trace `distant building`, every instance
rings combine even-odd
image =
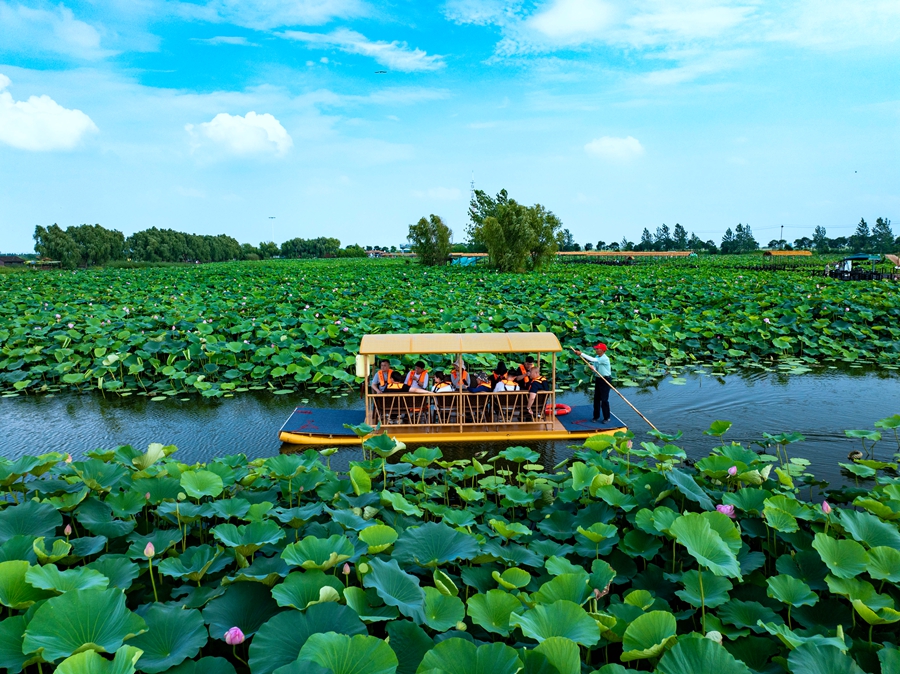
[[[26,261],[22,258],[18,256],[14,255],[0,255],[0,266],[17,266],[24,265]]]

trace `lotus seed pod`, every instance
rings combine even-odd
[[[456,630],[463,632],[467,631],[467,625],[463,622],[461,621],[456,623]]]
[[[369,572],[370,568],[368,564],[364,562],[358,565],[358,569],[360,574],[364,575]]]

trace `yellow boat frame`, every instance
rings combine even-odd
[[[551,388],[542,397],[540,405],[547,403],[550,411],[536,421],[522,421],[521,409],[518,420],[513,421],[513,414],[506,420],[473,419],[467,408],[476,397],[504,395],[516,405],[527,398],[527,392],[470,394],[463,389],[452,393],[430,394],[392,394],[392,399],[409,399],[418,404],[417,412],[427,405],[429,412],[429,422],[382,426],[387,433],[406,444],[415,444],[506,441],[513,442],[546,440],[550,441],[582,439],[597,435],[611,435],[627,429],[624,425],[611,428],[580,430],[569,430],[558,419],[556,413],[556,354],[563,350],[554,333],[542,332],[523,333],[434,333],[366,335],[362,338],[357,363],[357,376],[363,377],[365,390],[365,422],[374,427],[378,422],[374,396],[369,387],[376,356],[445,354],[453,357],[453,362],[461,362],[464,355],[488,353],[495,354],[536,354],[538,368],[544,356],[548,356],[551,363]],[[299,445],[336,446],[359,445],[362,440],[354,434],[300,433],[282,430],[278,435],[282,442]],[[448,423],[434,423],[429,410],[436,395],[444,402],[450,396],[455,397],[456,421]]]

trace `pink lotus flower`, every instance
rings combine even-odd
[[[716,506],[716,510],[732,519],[736,519],[735,509],[733,505],[720,504]]]
[[[152,542],[148,542],[144,550],[144,554],[148,559],[152,559],[155,554],[155,548]]]
[[[150,500],[151,496],[152,495],[148,492],[146,493],[145,494],[145,498],[146,500]]]
[[[823,513],[827,515],[831,513],[833,508],[829,505],[827,501],[823,501],[821,505]]]
[[[70,524],[67,524],[65,528],[64,529],[64,535],[67,537],[71,536],[73,530]]]
[[[733,466],[729,468],[727,472],[728,472],[729,476],[733,477],[737,475],[738,471],[737,466]]]
[[[770,323],[770,319],[768,318],[764,318],[764,323],[768,324]]]
[[[343,565],[342,571],[343,575],[348,576],[351,572],[351,568],[348,562]]]
[[[66,454],[65,463],[72,463],[73,460],[71,454],[68,453]]]
[[[245,641],[245,635],[239,627],[235,626],[226,631],[224,636],[225,642],[229,645],[235,646],[241,644]]]

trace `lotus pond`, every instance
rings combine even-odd
[[[238,454],[191,466],[178,461],[175,447],[153,444],[142,453],[129,446],[93,451],[83,462],[55,453],[0,462],[4,499],[0,517],[0,668],[78,674],[143,672],[289,674],[458,674],[621,674],[631,669],[668,674],[897,673],[900,663],[894,623],[900,622],[900,481],[897,476],[899,414],[874,423],[880,431],[856,432],[870,484],[823,490],[813,503],[803,497],[816,481],[791,454],[796,434],[772,435],[765,454],[726,440],[729,422],[715,422],[706,432],[712,449],[704,459],[689,463],[677,437],[660,434],[640,444],[630,433],[591,438],[565,463],[545,467],[528,447],[510,447],[496,456],[446,460],[439,448],[408,449],[368,427],[357,426],[366,454],[344,471],[331,470],[326,451],[250,460]]]
[[[877,282],[855,284],[808,276],[808,272],[753,272],[733,269],[734,260],[710,258],[691,265],[673,261],[629,266],[558,265],[541,274],[504,275],[477,268],[426,269],[400,261],[275,261],[129,270],[115,269],[0,274],[0,389],[8,396],[71,390],[98,390],[116,395],[220,397],[255,388],[286,394],[299,389],[328,393],[355,390],[359,382],[351,370],[361,335],[376,332],[552,330],[565,345],[583,345],[601,339],[610,344],[618,381],[628,387],[679,373],[699,362],[725,374],[740,369],[806,371],[811,365],[838,362],[896,370],[900,363],[900,312],[895,283]],[[559,379],[575,386],[587,379],[584,368],[567,353],[560,356]],[[447,365],[435,356],[432,365]]]

